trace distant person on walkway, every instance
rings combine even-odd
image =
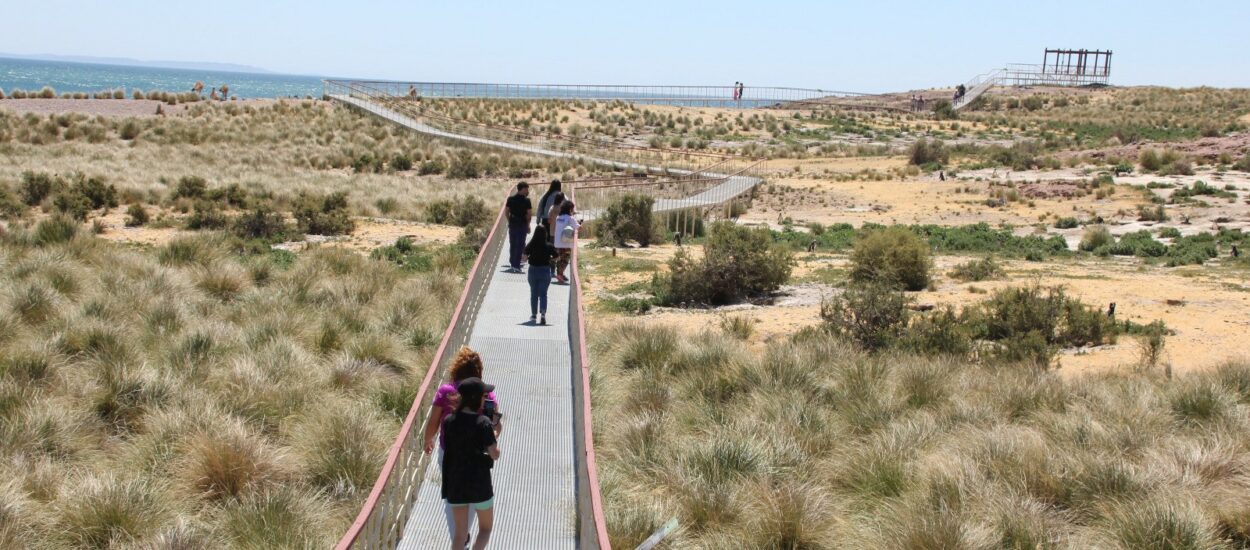
[[[528,197],[529,185],[525,182],[519,182],[516,187],[515,193],[506,200],[510,249],[508,273],[522,273],[521,259],[525,243],[525,239],[530,230],[530,221],[533,216],[533,205]]]
[[[737,101],[739,98],[738,94],[739,92],[739,82],[735,81],[732,88],[731,92],[731,96],[734,101]]]
[[[736,99],[740,101],[743,99],[745,86],[742,82],[737,82],[737,88]]]
[[[554,196],[546,214],[545,212],[543,222],[548,229],[547,243],[553,243],[555,228],[555,223],[562,206],[567,200],[566,196],[562,192],[557,192]]]
[[[568,284],[568,280],[564,273],[571,260],[572,250],[575,245],[577,232],[581,224],[575,217],[575,206],[573,202],[566,200],[561,206],[560,214],[555,223],[556,234],[554,238],[555,249],[559,252],[556,267],[556,276],[558,284]]]
[[[448,369],[446,382],[437,389],[432,408],[424,429],[423,448],[426,454],[432,453],[434,449],[435,437],[438,436],[438,453],[436,462],[442,470],[445,456],[445,436],[441,433],[442,423],[461,404],[457,386],[461,381],[471,378],[483,378],[484,365],[479,354],[466,347],[461,347]],[[485,397],[487,404],[492,404],[491,408],[494,415],[494,434],[497,438],[502,432],[501,417],[498,413],[498,402],[494,392],[488,392]],[[452,507],[445,504],[445,516],[449,537],[455,537],[455,527]]]
[[[454,525],[451,549],[458,550],[464,549],[470,540],[469,525],[471,518],[470,508],[477,513],[478,535],[472,546],[473,550],[483,550],[489,541],[493,525],[493,503],[494,497],[491,469],[500,456],[494,425],[484,399],[495,387],[483,382],[480,378],[472,377],[461,381],[457,386],[459,401],[458,409],[442,421],[445,444],[445,453],[442,477],[442,496],[452,510]]]
[[[552,205],[552,201],[555,197],[557,193],[561,193],[562,187],[561,180],[553,180],[546,191],[541,197],[538,203],[537,215],[539,219],[540,224],[546,225],[548,221],[548,215]]]
[[[528,281],[530,288],[530,305],[531,313],[529,321],[541,325],[546,325],[546,316],[548,301],[548,292],[552,278],[553,264],[558,253],[548,238],[547,227],[541,225],[535,228],[534,234],[525,250],[529,265],[528,276]]]

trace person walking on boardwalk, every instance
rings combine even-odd
[[[555,230],[555,224],[560,212],[562,205],[568,200],[563,193],[559,192],[554,195],[550,205],[548,211],[544,216],[544,222],[548,230],[547,237],[547,241],[550,245],[554,242]]]
[[[736,99],[740,101],[743,99],[745,86],[742,82],[738,82],[737,85]]]
[[[530,230],[530,221],[533,216],[533,205],[528,197],[529,185],[525,181],[517,184],[515,193],[507,199],[506,204],[510,248],[508,273],[522,273],[521,260],[526,238]]]
[[[552,277],[552,268],[557,252],[548,237],[547,226],[538,226],[525,250],[529,265],[528,280],[530,291],[530,322],[546,326],[546,316],[548,301],[548,292]]]
[[[423,449],[426,454],[431,454],[435,447],[435,438],[438,437],[438,453],[436,461],[441,471],[445,458],[445,434],[441,432],[442,422],[460,405],[460,397],[457,387],[460,382],[467,379],[483,377],[484,366],[479,354],[466,347],[461,347],[448,369],[447,377],[448,381],[437,389],[430,414],[425,425],[423,435]],[[503,427],[496,397],[493,391],[486,393],[483,408],[484,412],[488,409],[494,422],[493,429],[496,438],[501,434]],[[454,541],[455,527],[452,506],[445,503],[445,517],[449,535]]]
[[[558,284],[568,284],[568,280],[564,274],[565,270],[570,262],[578,230],[581,224],[575,217],[575,206],[573,202],[567,200],[562,204],[559,217],[555,221],[555,229],[554,244],[558,254],[556,269],[556,276]]]
[[[546,225],[548,220],[548,215],[556,195],[561,193],[562,184],[560,180],[553,180],[546,191],[539,200],[536,214],[540,224]],[[549,230],[551,226],[547,226]]]
[[[451,550],[464,549],[470,540],[469,526],[470,516],[475,511],[478,523],[478,534],[472,545],[473,550],[483,550],[489,542],[493,525],[493,503],[494,497],[491,469],[500,456],[494,424],[485,408],[485,397],[494,390],[494,386],[484,383],[480,378],[472,377],[461,381],[457,386],[459,407],[442,421],[442,426],[445,442],[445,452],[442,479],[442,496],[452,510],[454,525]]]

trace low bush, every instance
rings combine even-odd
[[[57,189],[65,185],[62,181],[46,173],[24,172],[19,189],[19,193],[23,202],[29,206],[36,206],[40,204]]]
[[[52,204],[55,211],[78,221],[85,221],[92,210],[91,200],[82,194],[70,189],[65,189],[53,195]]]
[[[913,291],[922,290],[930,284],[930,273],[931,263],[929,246],[914,233],[901,228],[890,228],[871,232],[856,241],[850,256],[851,266],[851,280],[861,283],[877,282]]]
[[[335,235],[350,234],[355,228],[355,222],[351,217],[348,211],[347,193],[343,192],[335,192],[325,196],[305,192],[301,192],[296,198],[293,208],[293,214],[298,224],[300,231],[306,234],[323,235]]]
[[[413,167],[413,161],[411,157],[405,154],[400,154],[392,158],[389,164],[392,170],[397,171],[410,171]]]
[[[928,164],[935,163],[940,165],[949,162],[949,152],[944,143],[939,140],[930,140],[925,138],[921,138],[912,144],[909,150],[909,163],[916,166],[920,166]]]
[[[1001,266],[990,257],[978,260],[974,260],[957,265],[949,274],[952,278],[967,282],[972,281],[976,282],[1004,277],[1005,273]]]
[[[282,214],[265,205],[258,205],[235,218],[231,223],[231,233],[243,239],[257,239],[267,242],[280,242],[293,239],[292,230]]]
[[[425,212],[425,222],[463,227],[479,227],[488,225],[492,214],[482,199],[472,196],[466,195],[452,199],[444,199],[436,200],[426,205]]]
[[[609,203],[602,215],[596,222],[596,231],[601,245],[618,247],[625,246],[628,241],[636,241],[642,247],[648,247],[654,238],[653,204],[654,198],[639,194],[626,194],[616,198]]]
[[[200,200],[195,202],[192,213],[185,221],[185,228],[191,230],[213,230],[225,228],[229,221],[225,214],[217,203],[205,200]]]
[[[182,198],[195,199],[202,198],[205,194],[207,190],[207,182],[204,178],[196,176],[183,176],[178,180],[170,197],[174,199]]]
[[[1114,238],[1105,226],[1098,225],[1087,227],[1083,235],[1078,248],[1082,251],[1091,252],[1109,244],[1114,243]]]
[[[1078,227],[1079,223],[1077,219],[1073,217],[1063,217],[1056,220],[1054,227],[1058,229],[1072,229]]]
[[[27,206],[17,195],[9,191],[7,187],[0,185],[0,218],[7,218],[11,219],[20,217],[26,212]]]
[[[453,156],[447,170],[448,177],[455,179],[475,179],[481,177],[483,172],[483,164],[476,154],[467,150],[460,150],[457,154]]]
[[[848,288],[837,296],[822,303],[820,315],[825,329],[849,339],[866,350],[875,351],[890,346],[900,337],[907,325],[909,313],[907,307],[911,300],[908,296],[888,285],[880,284],[860,284]]]
[[[124,224],[128,227],[135,227],[142,226],[148,223],[149,219],[149,214],[142,204],[134,203],[127,207],[127,217]]]
[[[431,159],[423,162],[418,166],[418,175],[435,175],[444,173],[447,169],[445,164],[439,160]]]
[[[32,237],[33,243],[43,246],[67,242],[73,239],[78,233],[79,225],[74,219],[63,216],[52,216],[36,224]]]
[[[710,225],[702,259],[695,260],[684,250],[680,250],[669,262],[669,273],[654,276],[652,286],[658,302],[668,305],[723,305],[775,290],[789,279],[794,262],[792,254],[788,248],[775,242],[767,229],[743,227],[723,221]]]
[[[1117,325],[1097,308],[1092,308],[1067,295],[1061,288],[1032,287],[1010,287],[998,291],[980,305],[965,311],[964,320],[974,337],[1003,344],[999,354],[1009,361],[1031,359],[1043,365],[1059,347],[1077,347],[1115,342]]]

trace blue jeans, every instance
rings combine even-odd
[[[547,310],[548,298],[548,291],[551,281],[552,274],[550,266],[539,266],[531,265],[528,274],[528,281],[530,288],[530,296],[531,316],[536,315],[541,312],[544,316]]]
[[[521,269],[521,260],[526,242],[525,242],[529,227],[528,224],[514,223],[509,222],[508,228],[510,249],[509,252],[509,264],[514,269]]]

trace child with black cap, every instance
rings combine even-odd
[[[442,430],[445,440],[445,451],[442,478],[442,496],[452,508],[455,526],[455,532],[451,547],[455,549],[464,548],[469,539],[469,518],[470,508],[476,511],[479,531],[472,550],[482,550],[488,542],[493,524],[493,487],[491,477],[491,468],[500,455],[494,431],[494,418],[499,414],[493,410],[484,410],[484,397],[494,390],[494,386],[484,383],[480,378],[470,377],[459,382],[457,388],[460,398],[459,409],[443,420]]]

